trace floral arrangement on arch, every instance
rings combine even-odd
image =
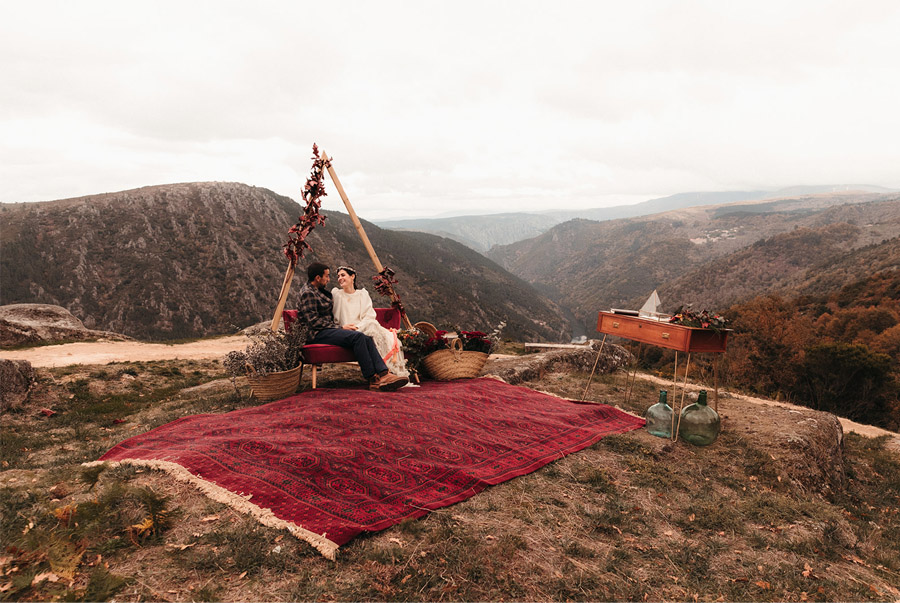
[[[695,328],[701,328],[715,330],[723,330],[727,328],[727,322],[725,318],[717,314],[711,314],[706,310],[696,313],[688,309],[682,307],[677,310],[669,320],[670,323]]]

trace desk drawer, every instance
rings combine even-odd
[[[690,337],[690,330],[680,326],[646,320],[641,320],[630,317],[623,319],[614,315],[600,314],[597,328],[598,332],[610,334],[640,342],[667,348],[686,351]]]

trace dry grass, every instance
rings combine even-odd
[[[742,429],[747,414],[725,399],[726,430],[714,445],[703,449],[656,438],[642,430],[606,438],[594,446],[425,517],[358,538],[341,549],[337,562],[328,561],[288,534],[259,525],[160,473],[126,467],[90,472],[79,466],[123,439],[189,413],[222,412],[254,403],[236,395],[228,382],[186,390],[224,374],[215,363],[168,362],[43,370],[37,401],[20,413],[3,417],[3,454],[0,594],[4,600],[320,600],[896,600],[900,595],[900,462],[877,440],[847,436],[843,453],[846,487],[826,495],[798,491],[786,478],[779,441]],[[526,386],[580,399],[588,374],[549,373]],[[591,387],[591,399],[623,405],[621,378],[604,375]],[[639,381],[627,409],[639,413],[655,400],[656,388]],[[359,382],[353,367],[333,367],[321,374],[330,387]],[[59,413],[49,419],[36,411],[49,405]],[[156,517],[150,529],[135,529],[149,517]],[[765,427],[765,413],[753,417]]]

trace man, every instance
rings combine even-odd
[[[330,279],[330,269],[322,263],[311,263],[307,270],[308,282],[301,288],[298,312],[298,318],[305,320],[308,327],[308,344],[329,344],[351,349],[359,364],[362,374],[369,382],[371,391],[393,391],[407,384],[409,379],[391,374],[388,370],[378,351],[372,338],[359,331],[341,328],[334,319],[332,294],[325,289]]]

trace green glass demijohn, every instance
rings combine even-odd
[[[648,408],[645,414],[646,424],[647,429],[651,435],[668,438],[671,437],[673,410],[667,403],[667,390],[660,390],[658,402]]]
[[[705,446],[714,442],[720,432],[720,419],[716,411],[707,405],[707,394],[706,390],[701,390],[696,402],[684,408],[681,413],[678,431],[679,437],[694,445]]]

